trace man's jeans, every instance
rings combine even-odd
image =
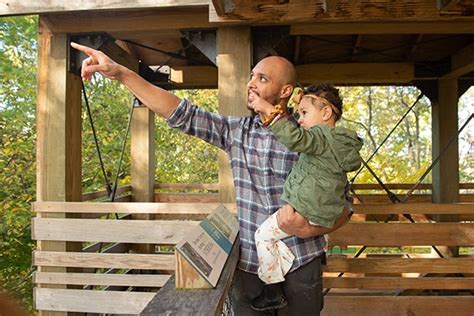
[[[324,304],[324,299],[322,291],[322,281],[321,258],[320,256],[304,266],[286,275],[286,279],[282,287],[285,295],[288,301],[288,305],[281,309],[275,310],[275,315],[281,316],[284,315],[312,315],[319,316]],[[273,311],[259,312],[252,310],[250,306],[252,299],[258,296],[262,290],[264,284],[256,274],[248,273],[238,269],[235,272],[231,291],[232,307],[235,316],[260,315],[272,315]]]

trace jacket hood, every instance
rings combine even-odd
[[[336,160],[345,173],[354,171],[360,168],[362,161],[359,151],[363,145],[363,140],[359,138],[356,132],[343,127],[333,127],[323,129],[325,135],[328,141],[328,144],[336,158]]]

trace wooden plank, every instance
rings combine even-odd
[[[35,288],[33,293],[35,303],[34,308],[38,310],[61,311],[91,313],[122,314],[138,314],[154,296],[154,293],[138,292],[103,291],[83,290],[60,289]]]
[[[195,28],[211,28],[216,27],[208,21],[208,9],[204,6],[196,6],[189,8],[152,9],[93,12],[94,11],[55,14],[55,13],[40,15],[47,20],[49,28],[55,33],[76,33],[99,32],[154,32],[158,31]]]
[[[213,89],[217,88],[218,80],[218,72],[217,67],[207,66],[176,66],[171,68],[170,77],[171,82],[173,86],[178,89],[185,89],[189,88],[198,89],[196,88],[205,89]]]
[[[474,307],[474,296],[326,296],[325,301],[324,308],[321,314],[323,316],[404,316],[408,315],[413,316],[422,316],[426,315],[435,316],[444,316],[448,315],[465,316],[472,316],[472,312]]]
[[[331,247],[336,246],[345,247],[349,245],[359,245],[383,247],[384,246],[421,246],[432,245],[455,246],[474,246],[474,223],[418,223],[414,224],[408,223],[349,223],[329,235],[329,242]]]
[[[290,35],[332,35],[355,34],[470,34],[474,32],[474,27],[473,22],[469,19],[461,19],[451,20],[444,20],[433,21],[387,21],[367,22],[363,21],[351,22],[335,22],[300,23],[291,25],[290,30]]]
[[[215,203],[219,202],[219,193],[156,193],[155,196],[155,201],[163,203],[178,203],[176,202],[185,203]]]
[[[162,189],[181,190],[218,190],[219,186],[218,183],[155,183],[155,189]],[[473,187],[474,189],[474,185],[473,183]]]
[[[76,1],[48,0],[39,0],[35,1],[23,0],[10,0],[6,1],[0,1],[0,16],[34,14],[56,12],[60,13],[74,11],[92,11],[109,10],[138,9],[164,7],[187,6],[203,6],[208,4],[207,1],[201,0],[137,0],[132,2],[124,0],[112,0],[90,1]]]
[[[239,257],[239,243],[235,242],[231,253],[228,258],[223,271],[217,284],[216,288],[208,289],[201,289],[198,291],[185,291],[176,289],[174,276],[158,291],[156,295],[143,310],[140,315],[144,316],[161,315],[221,315],[223,304],[228,292]]]
[[[328,265],[323,267],[325,272],[341,272],[364,273],[445,273],[474,273],[474,258],[422,258],[418,259],[396,258],[345,258],[328,256]]]
[[[219,113],[223,115],[228,115],[239,116],[248,114],[247,105],[247,85],[250,74],[250,70],[252,61],[251,44],[251,34],[250,27],[244,26],[238,27],[220,27],[218,30],[217,48],[218,52],[217,60],[218,68],[218,93]],[[219,150],[219,188],[220,202],[226,203],[235,202],[235,192],[228,154]]]
[[[355,214],[474,214],[474,204],[468,203],[460,204],[462,203],[421,203],[399,204],[353,204]]]
[[[33,218],[32,223],[32,239],[36,240],[67,241],[99,241],[104,242],[137,243],[175,244],[181,240],[188,231],[198,225],[198,222],[192,221],[141,220],[125,220],[81,219],[63,219]]]
[[[368,289],[454,289],[465,289],[469,290],[474,288],[474,278],[470,277],[391,277],[323,277],[323,284],[325,288],[345,288]]]
[[[143,269],[170,270],[174,270],[175,266],[175,262],[174,255],[152,254],[106,254],[88,253],[66,252],[38,251],[33,251],[33,264],[37,266],[54,267],[69,267],[92,268]]]
[[[33,277],[33,282],[37,284],[56,284],[79,285],[95,285],[122,286],[145,287],[162,287],[169,279],[172,275],[162,274],[109,274],[87,273],[63,273],[41,272],[34,272]]]
[[[209,214],[221,204],[219,203],[105,203],[59,202],[36,202],[32,204],[33,212],[44,213],[105,213],[103,214],[112,213],[148,214]],[[224,203],[224,205],[231,213],[236,213],[236,207],[235,203]]]
[[[324,82],[329,82],[335,84],[350,84],[354,83],[361,84],[402,83],[407,83],[414,79],[414,65],[411,63],[340,63],[338,64],[305,64],[296,66],[298,81],[305,85],[307,85]]]
[[[101,191],[87,193],[82,195],[82,199],[81,197],[82,202],[88,201],[104,197],[107,197],[107,191],[105,190]],[[116,194],[119,195],[130,192],[131,190],[131,186],[123,186],[118,188],[117,189]]]

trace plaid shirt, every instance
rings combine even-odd
[[[298,153],[291,152],[277,140],[271,132],[262,126],[259,116],[231,117],[208,112],[193,105],[188,100],[183,100],[172,115],[168,119],[169,126],[180,129],[187,134],[195,136],[227,152],[229,156],[233,173],[240,230],[240,256],[238,268],[251,273],[257,273],[258,265],[254,236],[256,230],[266,219],[283,205],[280,197],[283,191],[284,182],[294,164],[298,159]],[[323,253],[326,243],[323,236],[301,239],[293,236],[283,240],[295,255],[295,259],[291,271],[295,270],[304,265]]]

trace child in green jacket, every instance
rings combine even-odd
[[[317,86],[310,86],[300,92],[294,99],[297,105],[299,127],[289,120],[287,112],[254,95],[253,110],[259,114],[280,142],[291,150],[300,153],[299,159],[292,169],[285,183],[282,199],[308,220],[312,225],[331,227],[343,211],[345,200],[344,190],[347,180],[346,173],[357,170],[361,164],[360,150],[363,144],[361,140],[354,131],[334,125],[342,116],[342,102],[337,89],[330,85],[325,84]],[[269,217],[256,231],[255,238],[259,263],[258,275],[266,285],[260,295],[252,301],[252,308],[259,311],[269,310],[284,307],[287,303],[280,286],[291,267],[294,259],[292,252],[281,240],[289,236],[278,227],[278,211]]]

